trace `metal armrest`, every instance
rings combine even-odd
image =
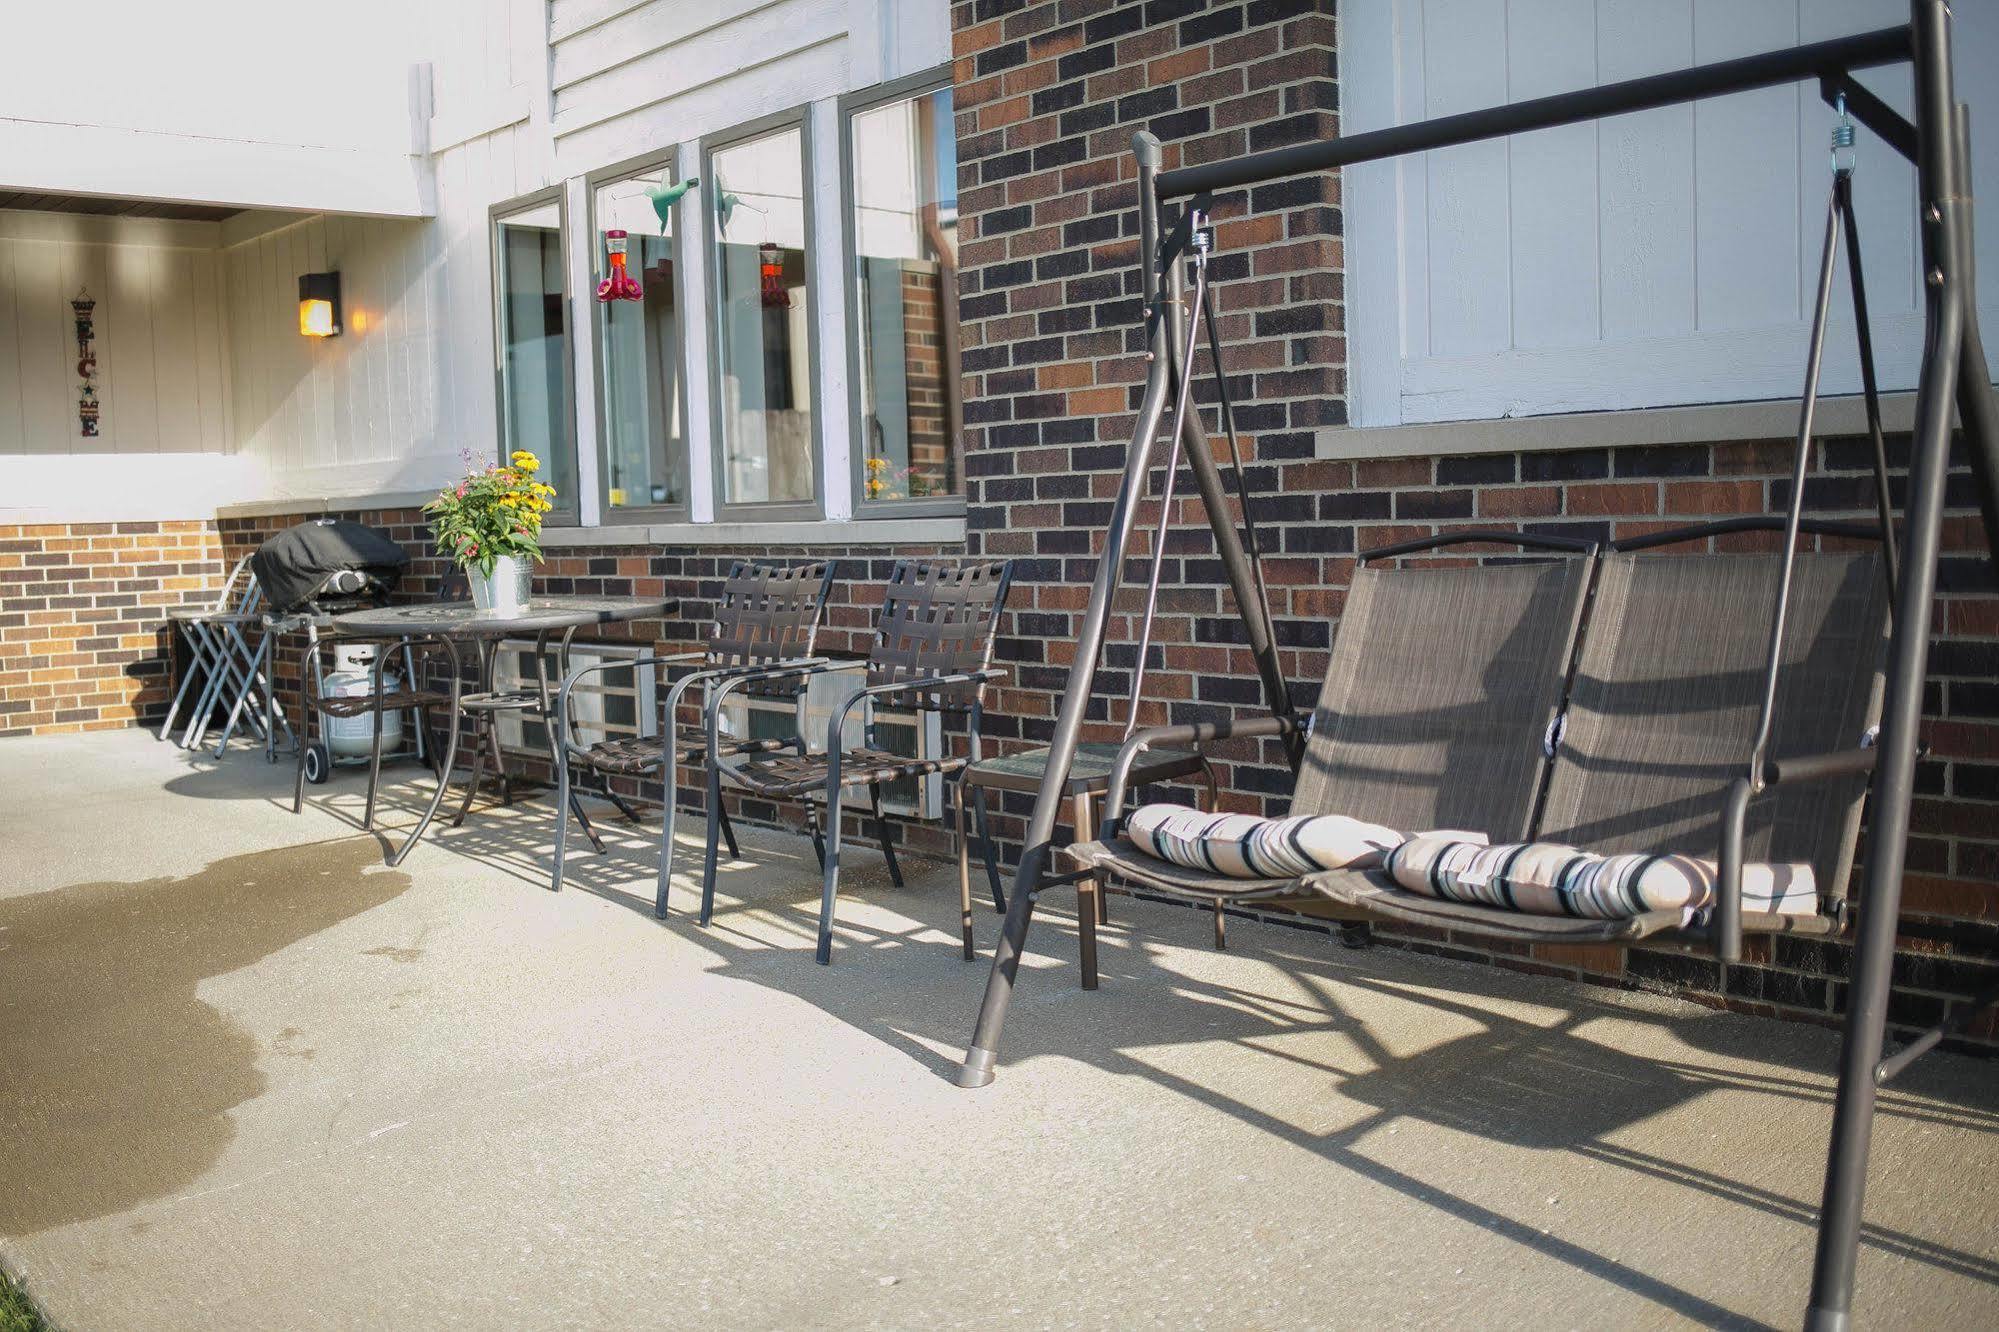
[[[944,687],[959,684],[985,683],[1006,678],[1008,672],[1003,668],[989,667],[976,671],[889,681],[863,687],[848,697],[834,710],[829,723],[826,753],[829,759],[828,788],[839,786],[840,756],[843,748],[842,739],[847,716],[858,703],[873,696]]]
[[[1724,811],[1718,861],[1714,923],[1717,956],[1726,963],[1741,960],[1741,882],[1746,819],[1750,802],[1781,784],[1801,784],[1871,773],[1876,764],[1878,749],[1869,747],[1767,761],[1759,784],[1745,774],[1731,784]]]
[[[1119,826],[1130,772],[1140,755],[1150,749],[1173,745],[1194,745],[1197,750],[1204,744],[1228,738],[1275,738],[1300,733],[1306,725],[1296,718],[1270,716],[1239,721],[1230,720],[1141,729],[1125,740],[1114,763],[1104,802],[1103,836],[1114,836]]]
[[[708,760],[714,763],[719,745],[719,722],[722,704],[728,696],[747,684],[764,680],[832,674],[863,669],[869,664],[865,659],[831,661],[821,658],[810,658],[768,666],[736,668],[709,694],[704,722]],[[695,676],[676,684],[676,693],[668,700],[677,704],[677,692]]]

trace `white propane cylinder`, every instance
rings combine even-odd
[[[367,697],[373,688],[372,670],[378,649],[374,644],[347,644],[334,647],[334,669],[323,676],[320,691],[324,697]],[[322,716],[323,734],[331,754],[337,758],[368,757],[373,741],[373,715],[365,713],[352,717]],[[382,714],[382,750],[387,755],[402,745],[403,714],[398,710]],[[400,689],[400,677],[385,664],[380,688],[386,693]]]

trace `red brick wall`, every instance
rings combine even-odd
[[[0,525],[0,736],[110,728],[161,719],[167,703],[167,639],[163,619],[168,608],[210,601],[226,572],[214,523],[198,521]]]
[[[972,552],[1021,557],[1007,657],[1019,675],[1001,694],[995,728],[1032,741],[1046,736],[1069,675],[1074,643],[1143,383],[1131,132],[1148,127],[1164,141],[1168,168],[1338,132],[1333,0],[959,0],[953,5],[959,130],[967,462]],[[1266,570],[1284,665],[1301,705],[1315,697],[1358,550],[1458,526],[1507,526],[1618,536],[1723,514],[1770,511],[1786,501],[1786,445],[1779,442],[1342,462],[1314,459],[1313,430],[1345,422],[1344,267],[1337,177],[1312,177],[1233,192],[1215,200],[1221,336],[1239,424],[1252,435],[1250,477],[1270,552]],[[1999,980],[1999,601],[1970,551],[1980,538],[1966,474],[1954,474],[1928,701],[1928,745],[1914,816],[1894,1016],[1903,1025],[1934,1020],[1946,1000]],[[1394,931],[1401,945],[1622,984],[1652,984],[1728,1007],[1830,1023],[1843,1009],[1847,943],[1759,939],[1739,967],[1658,950],[1507,948],[1417,930]],[[1198,502],[1183,502],[1169,543],[1157,636],[1164,654],[1147,679],[1146,722],[1212,719],[1259,707],[1260,691]],[[1112,624],[1087,738],[1119,737],[1143,591],[1130,576]],[[1807,503],[1815,513],[1872,519],[1864,445],[1833,439],[1817,450]],[[1235,810],[1282,812],[1291,778],[1270,746],[1225,746],[1224,805]],[[1030,800],[1010,798],[999,830],[1017,839]],[[1990,1018],[1972,1040],[1995,1040]]]

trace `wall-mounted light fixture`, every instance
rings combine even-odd
[[[342,330],[339,272],[301,274],[298,281],[299,303],[299,330],[303,336],[320,338],[338,335]]]

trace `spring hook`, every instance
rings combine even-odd
[[[1855,161],[1854,148],[1856,140],[1855,126],[1848,113],[1844,92],[1836,96],[1835,109],[1839,119],[1831,133],[1830,157],[1832,169],[1836,174],[1850,175],[1854,168]]]

